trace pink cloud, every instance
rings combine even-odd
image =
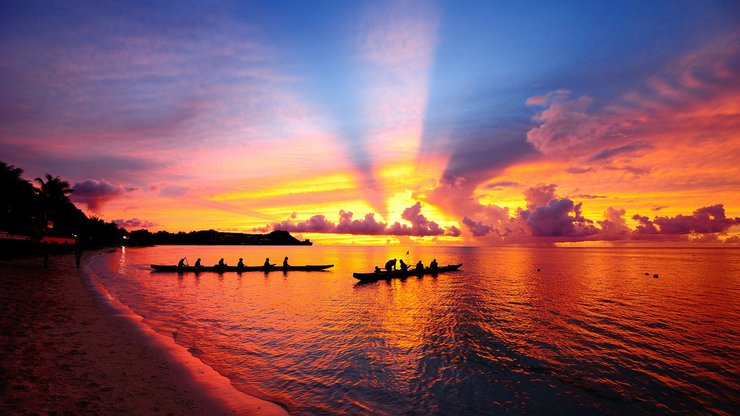
[[[405,224],[401,224],[397,221],[389,227],[387,231],[388,235],[402,235],[425,236],[436,236],[444,234],[444,230],[435,222],[427,220],[425,216],[421,214],[421,206],[420,202],[418,202],[412,206],[405,209],[402,214],[402,218],[413,224],[410,227]]]
[[[604,214],[604,220],[598,222],[601,228],[602,239],[608,239],[613,238],[618,239],[627,237],[631,230],[626,224],[624,216],[627,210],[623,209],[617,209],[609,206]]]
[[[545,105],[548,99],[544,96],[534,96],[529,98],[525,101],[526,106],[527,105],[536,105],[538,106]]]
[[[539,184],[525,190],[522,192],[526,199],[528,209],[535,209],[535,208],[546,204],[555,197],[555,191],[556,185],[554,184],[547,185],[543,184]]]
[[[527,133],[527,141],[542,153],[549,154],[567,150],[602,138],[607,132],[608,126],[592,115],[587,111],[592,102],[591,98],[584,96],[577,98],[571,98],[568,91],[557,91],[548,95],[543,101],[543,105],[547,105],[546,109],[533,118],[540,125],[532,129]]]
[[[586,95],[578,95],[566,90],[551,91],[543,96],[532,97],[524,103],[544,108],[533,116],[536,126],[528,131],[527,139],[540,153],[564,155],[570,157],[586,156],[588,162],[600,163],[615,157],[623,157],[661,147],[661,140],[673,140],[670,133],[682,136],[692,134],[724,137],[740,128],[738,113],[737,97],[740,92],[739,75],[736,64],[740,38],[737,34],[706,45],[695,52],[686,55],[610,102],[596,101]]]

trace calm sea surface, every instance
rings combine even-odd
[[[439,247],[403,247],[244,247],[164,246],[151,248],[129,248],[94,258],[90,268],[111,294],[142,316],[153,329],[168,336],[232,381],[239,390],[282,404],[294,415],[484,415],[501,413],[547,415],[655,414],[737,414],[740,409],[740,249],[473,248]],[[223,257],[232,265],[242,256],[248,265],[261,264],[267,256],[276,264],[287,254],[292,264],[336,264],[329,272],[218,273],[151,273],[149,263],[174,263],[185,255],[192,264],[198,256],[209,266]],[[367,271],[395,256],[413,264],[418,260],[465,264],[458,273],[358,285],[351,272]]]

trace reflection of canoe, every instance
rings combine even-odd
[[[382,271],[379,273],[372,272],[368,273],[353,273],[353,277],[354,277],[362,281],[366,281],[381,280],[393,278],[400,278],[412,276],[435,275],[439,273],[454,271],[458,270],[463,264],[453,264],[455,265],[450,265],[438,267],[436,271],[425,267],[423,270],[412,269],[405,271],[398,270],[389,272]]]
[[[290,266],[286,269],[281,266],[273,266],[267,268],[263,266],[246,266],[242,267],[232,266],[202,266],[197,268],[193,266],[187,266],[179,267],[176,265],[163,265],[151,264],[151,268],[159,272],[220,272],[247,272],[258,271],[262,272],[279,271],[321,271],[333,267],[333,264],[325,265],[314,265]]]

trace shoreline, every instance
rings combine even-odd
[[[4,414],[56,413],[129,414],[288,415],[282,407],[246,394],[236,389],[229,380],[189,353],[172,339],[157,333],[141,322],[142,318],[111,297],[97,281],[88,264],[104,251],[86,253],[81,269],[76,269],[73,255],[52,256],[48,268],[44,268],[42,259],[34,258],[0,261],[0,354],[0,410]]]

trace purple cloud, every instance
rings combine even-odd
[[[162,188],[159,192],[159,196],[164,197],[178,197],[184,195],[191,189],[188,187],[171,185],[167,185]]]
[[[461,230],[455,226],[450,226],[445,228],[445,232],[444,235],[446,236],[457,237],[461,235]]]
[[[421,212],[421,203],[419,202],[405,209],[402,214],[402,218],[412,224],[410,225],[397,222],[390,225],[376,220],[373,213],[368,213],[361,219],[353,219],[353,212],[341,210],[339,214],[339,221],[335,223],[331,222],[323,215],[316,215],[303,222],[295,222],[291,219],[281,222],[274,223],[265,227],[254,229],[258,231],[281,230],[293,232],[334,233],[340,234],[371,235],[414,236],[418,237],[429,236],[460,236],[460,230],[456,227],[452,226],[443,229],[438,223],[428,220]]]
[[[602,199],[608,197],[604,195],[579,194],[578,195],[574,195],[573,198],[584,199]]]
[[[727,232],[729,228],[740,223],[740,218],[730,218],[726,217],[723,204],[718,204],[701,208],[694,211],[692,215],[684,215],[680,214],[674,217],[656,217],[651,221],[648,217],[636,215],[632,217],[641,224],[633,231],[636,237],[647,235],[684,235],[694,233],[702,234],[721,233]]]
[[[654,225],[647,216],[634,215],[631,219],[638,221],[639,224],[634,231],[633,234],[638,235],[651,235],[659,233],[658,229]]]
[[[651,172],[651,169],[647,168],[640,167],[626,166],[616,167],[618,166],[605,166],[604,169],[614,171],[622,171],[630,173],[636,177],[639,177],[647,174]]]
[[[152,222],[144,220],[137,218],[133,218],[131,219],[116,219],[112,221],[112,222],[121,227],[128,229],[140,229],[154,227],[159,224]]]
[[[518,219],[526,225],[533,236],[562,237],[579,237],[590,236],[598,233],[598,230],[592,225],[593,221],[587,219],[581,215],[581,207],[582,203],[575,204],[570,199],[565,198],[561,199],[552,199],[545,205],[539,206],[533,210],[518,210]]]
[[[369,235],[378,235],[382,234],[386,227],[386,224],[375,220],[373,213],[367,213],[362,220],[352,220],[353,213],[344,211],[343,210],[339,212],[340,219],[333,231],[328,231],[343,234],[349,234],[360,235],[364,234]]]
[[[74,192],[71,196],[75,202],[86,204],[88,209],[97,213],[102,208],[104,204],[113,199],[121,197],[125,191],[121,186],[114,185],[106,180],[99,180],[89,179],[85,181],[76,183],[73,187]]]
[[[332,233],[336,229],[336,225],[332,223],[323,215],[315,215],[305,221],[294,223],[289,220],[277,223],[258,229],[258,230],[262,231],[279,230],[291,232],[303,232],[326,233]]]
[[[506,187],[510,187],[519,186],[519,183],[512,181],[499,181],[497,182],[490,183],[485,186],[485,187],[489,189],[501,188]]]
[[[593,168],[589,167],[590,168],[569,167],[571,168],[566,169],[566,172],[574,174],[580,174],[587,173],[593,171]]]
[[[647,149],[651,149],[654,147],[648,143],[640,142],[635,142],[629,144],[612,148],[605,149],[588,158],[588,162],[593,162],[595,161],[609,159],[614,156],[625,153],[631,153],[640,150]]]
[[[463,224],[468,227],[469,231],[471,232],[474,237],[479,237],[488,235],[492,231],[492,227],[481,222],[475,221],[471,219],[466,216],[462,220]]]

